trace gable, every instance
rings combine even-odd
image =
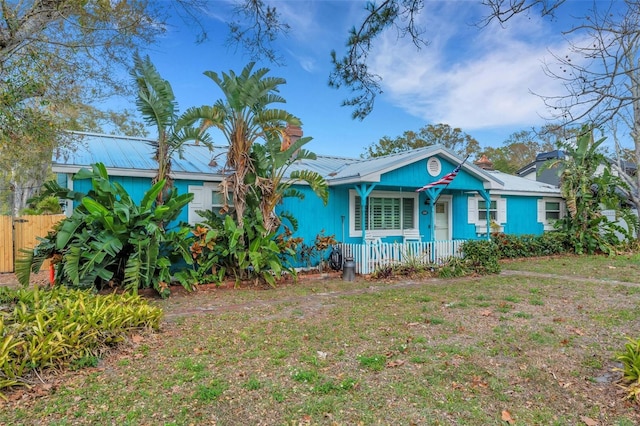
[[[428,183],[436,181],[454,170],[458,165],[447,159],[434,155],[382,174],[380,180],[380,186],[399,186],[420,188]],[[484,190],[485,180],[470,172],[463,166],[450,184],[447,185],[447,189],[478,190]],[[434,164],[440,165],[434,171]]]

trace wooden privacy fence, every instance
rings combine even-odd
[[[15,272],[15,261],[20,255],[20,250],[32,248],[38,243],[37,237],[45,237],[55,224],[64,219],[65,215],[34,215],[15,217],[2,215],[0,218],[0,273]]]
[[[442,264],[451,256],[462,257],[461,247],[465,240],[444,240],[424,242],[416,241],[401,243],[386,243],[374,242],[362,244],[340,244],[344,260],[350,256],[355,262],[355,272],[362,275],[370,274],[380,267],[399,263],[418,262],[422,264]]]

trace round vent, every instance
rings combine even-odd
[[[427,170],[430,175],[434,177],[438,176],[441,172],[441,163],[439,159],[435,157],[432,157],[428,159],[427,164]]]

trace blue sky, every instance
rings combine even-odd
[[[287,102],[283,107],[302,119],[304,135],[314,137],[308,148],[318,154],[357,157],[383,136],[395,137],[407,130],[417,130],[427,124],[445,123],[461,129],[477,139],[482,146],[499,146],[514,132],[544,124],[547,114],[542,100],[531,92],[549,95],[563,93],[560,84],[544,74],[543,63],[551,60],[551,52],[562,54],[567,51],[567,41],[559,34],[568,22],[556,22],[534,16],[519,16],[503,27],[494,25],[481,29],[474,25],[487,10],[478,5],[479,1],[426,1],[420,23],[430,44],[418,51],[408,39],[398,39],[396,30],[390,29],[377,41],[368,61],[372,70],[382,76],[383,94],[377,97],[373,113],[362,121],[351,119],[351,109],[339,105],[349,92],[328,87],[331,48],[342,54],[348,30],[364,16],[365,2],[353,0],[293,1],[271,1],[291,27],[289,34],[275,44],[284,58],[285,66],[263,63],[258,64],[271,69],[270,75],[286,78],[287,84],[280,88]],[[222,96],[217,86],[202,73],[207,70],[218,72],[239,71],[251,60],[242,50],[226,47],[227,22],[233,15],[232,3],[226,1],[211,2],[203,21],[210,39],[202,44],[194,43],[197,31],[176,20],[159,44],[147,52],[162,75],[172,83],[181,111],[196,105],[211,104]],[[591,1],[570,0],[560,14],[578,14],[591,5]],[[214,134],[217,145],[226,142]]]

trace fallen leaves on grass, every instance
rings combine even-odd
[[[515,424],[515,421],[512,417],[509,411],[505,410],[503,410],[501,414],[501,417],[502,421],[506,422],[509,424]]]
[[[386,367],[389,368],[393,368],[398,367],[404,365],[406,361],[404,360],[394,360],[386,363]]]

